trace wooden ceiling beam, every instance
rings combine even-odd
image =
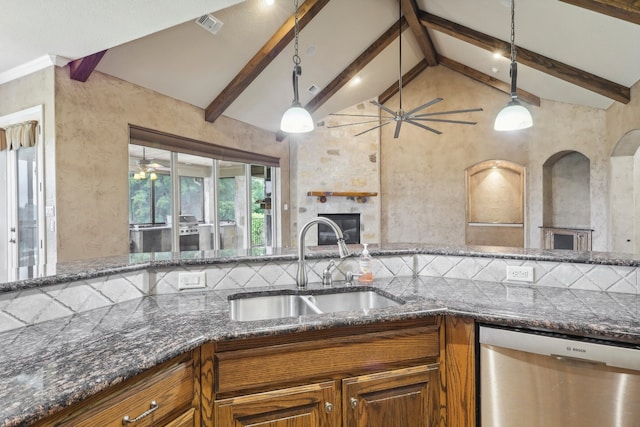
[[[399,36],[398,21],[390,27],[359,56],[313,98],[309,102],[305,107],[311,114],[315,111],[343,87],[347,83],[361,71],[365,66],[379,54],[394,40]],[[401,27],[403,32],[409,26],[403,16],[401,20]]]
[[[419,10],[415,0],[399,0],[401,7],[410,29],[413,33],[426,60],[429,66],[434,66],[438,65],[438,60],[437,53],[432,40],[427,30],[420,22],[418,15]]]
[[[451,59],[439,55],[439,63],[444,66],[454,71],[456,71],[466,76],[486,85],[494,88],[509,95],[511,94],[511,87],[510,83],[506,83],[489,75],[483,73],[467,66]],[[540,98],[528,92],[521,89],[517,89],[518,99],[535,106],[540,106]]]
[[[95,69],[107,50],[106,50],[72,61],[69,63],[70,73],[70,78],[77,81],[86,82],[89,77]]]
[[[599,13],[640,25],[640,2],[636,1],[620,0],[560,0],[560,1],[580,7]]]
[[[563,80],[622,103],[627,104],[630,100],[630,89],[624,86],[563,63],[533,52],[521,47],[517,47],[517,62]],[[510,44],[501,40],[420,10],[419,15],[421,23],[428,28],[439,31],[484,49],[494,52],[498,51],[505,52],[510,52]]]
[[[205,121],[214,122],[279,54],[294,39],[295,31],[295,15],[292,15],[253,57],[212,102],[208,106],[205,111]],[[320,11],[330,0],[306,0],[298,8],[299,15],[298,24],[299,30],[303,29]]]

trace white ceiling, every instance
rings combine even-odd
[[[292,0],[275,0],[274,6],[266,7],[261,0],[135,0],[82,0],[51,0],[37,3],[21,0],[4,0],[0,22],[0,74],[46,54],[76,59],[109,48],[99,65],[98,70],[203,108],[207,107],[242,68],[294,11]],[[516,44],[535,52],[629,87],[640,80],[640,26],[593,12],[555,0],[516,0]],[[300,34],[300,53],[303,71],[300,80],[300,99],[303,105],[314,97],[306,89],[314,84],[322,89],[398,19],[398,0],[332,0]],[[292,101],[291,77],[293,48],[292,42],[261,74],[223,114],[277,132],[281,115]],[[416,0],[420,9],[503,40],[509,41],[510,9],[508,0]],[[398,79],[398,43],[394,42],[361,72],[362,82],[357,86],[346,85],[312,115],[319,121],[330,113],[375,97]],[[527,67],[519,65],[518,87],[542,98],[606,109],[612,100]],[[508,59],[494,59],[492,53],[433,30],[429,30],[437,51],[442,55],[508,83]],[[402,72],[407,71],[423,58],[411,31],[404,31]],[[215,36],[194,23],[194,19],[206,13],[211,13],[225,24]]]

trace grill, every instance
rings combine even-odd
[[[180,215],[179,219],[179,232],[180,236],[199,234],[198,221],[196,217],[192,215]]]

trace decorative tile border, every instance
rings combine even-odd
[[[205,273],[207,290],[229,290],[271,286],[294,285],[297,272],[297,261],[250,262],[194,266],[178,266],[170,268],[131,272],[93,279],[0,294],[0,332],[18,328],[139,298],[146,295],[167,294],[182,292],[200,292],[204,289],[179,290],[179,273],[200,271]],[[534,268],[534,281],[531,285],[638,294],[637,267],[616,266],[563,262],[529,261],[495,258],[419,254],[413,255],[375,257],[373,266],[374,278],[387,279],[399,276],[432,276],[471,280],[510,283],[506,279],[506,266],[526,266]],[[308,282],[313,283],[321,282],[322,274],[329,263],[329,259],[306,259]],[[358,258],[349,258],[342,260],[336,259],[332,275],[333,281],[342,281],[346,272],[358,270]]]

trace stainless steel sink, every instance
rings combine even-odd
[[[247,294],[234,294],[229,297],[230,316],[232,320],[243,321],[248,321],[272,319],[345,311],[364,311],[401,305],[405,302],[389,295],[385,295],[376,289],[356,290],[330,292],[324,291],[298,293],[290,291]]]

